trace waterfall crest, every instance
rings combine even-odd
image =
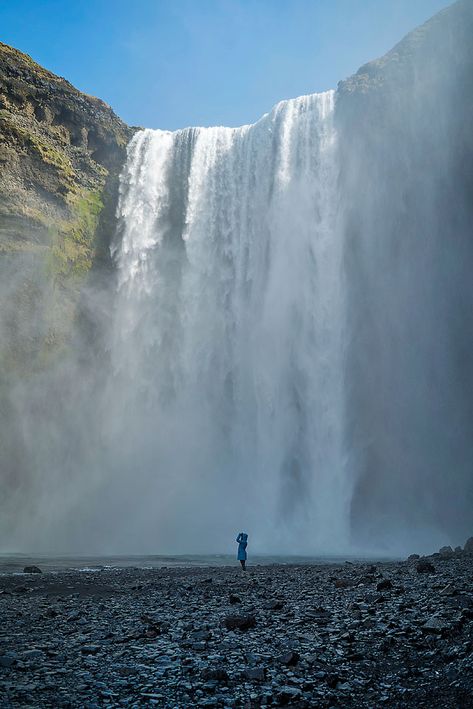
[[[219,536],[244,527],[251,532],[260,550],[284,549],[310,553],[346,548],[349,519],[350,486],[344,469],[342,376],[343,304],[341,249],[336,220],[337,141],[333,123],[334,91],[283,101],[255,124],[234,128],[191,128],[174,132],[146,129],[134,135],[120,183],[119,232],[112,249],[118,272],[118,294],[112,346],[112,378],[110,395],[124,416],[108,433],[119,442],[123,470],[134,469],[138,510],[154,499],[157,538],[164,548],[188,549],[193,537],[196,550],[218,547]]]

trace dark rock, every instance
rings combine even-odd
[[[450,556],[454,554],[454,552],[451,546],[444,546],[440,548],[438,554],[439,552],[440,556],[446,556],[446,557]]]
[[[38,649],[33,649],[23,652],[21,658],[26,661],[43,659],[45,657],[45,653],[42,651]]]
[[[411,561],[416,561],[421,558],[419,554],[411,554],[408,558],[407,560],[413,562]]]
[[[230,604],[234,605],[235,604],[241,603],[241,601],[240,597],[234,594],[230,594],[229,596],[229,600]]]
[[[417,563],[416,568],[418,574],[436,573],[435,572],[435,568],[433,564],[427,560],[422,560]]]
[[[41,574],[43,572],[42,571],[39,567],[34,565],[29,565],[31,566],[25,566],[23,570],[24,573],[32,574],[31,573],[37,574]]]
[[[282,610],[284,607],[284,602],[280,600],[273,600],[266,602],[262,605],[264,610],[269,610],[273,611]]]
[[[210,668],[212,669],[207,669],[202,672],[203,679],[209,680],[213,680],[217,682],[228,682],[229,678],[228,674],[225,669],[221,668]]]
[[[466,542],[464,546],[464,551],[468,553],[473,553],[473,537],[470,537]]]
[[[424,633],[441,634],[448,630],[450,627],[444,620],[435,616],[432,616],[423,624],[421,629]]]
[[[278,662],[288,666],[295,666],[299,662],[300,656],[298,652],[291,650],[289,650],[277,658]]]
[[[231,615],[227,616],[224,620],[224,624],[227,630],[236,630],[236,629],[244,631],[256,626],[256,619],[254,615],[250,614],[246,615]]]
[[[265,668],[260,667],[251,668],[246,670],[244,674],[247,679],[255,681],[265,681],[266,675]]]
[[[293,702],[300,700],[302,696],[302,691],[298,688],[291,686],[283,686],[277,694],[277,699],[282,707],[283,706],[289,705]]]
[[[29,589],[30,590],[27,586],[22,585],[18,585],[13,588],[13,592],[17,594],[21,594],[28,593]]]
[[[207,641],[211,639],[212,635],[211,631],[205,629],[203,630],[199,630],[192,632],[191,637],[192,641]]]
[[[389,590],[393,588],[393,586],[392,582],[388,579],[384,579],[378,583],[376,589],[377,587],[377,591],[382,591]]]
[[[101,650],[100,646],[94,645],[84,645],[81,647],[81,651],[83,654],[87,654],[92,655],[96,654]]]
[[[345,589],[350,588],[354,586],[356,582],[352,579],[336,579],[335,582],[335,587],[339,589]]]
[[[0,656],[0,667],[5,668],[10,668],[15,662],[15,658],[8,655],[4,655]]]

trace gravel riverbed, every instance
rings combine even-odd
[[[473,554],[455,553],[399,562],[249,566],[246,573],[235,567],[135,569],[9,574],[0,577],[0,707],[96,708],[101,707],[242,707],[277,706],[304,707],[400,707],[473,707]]]

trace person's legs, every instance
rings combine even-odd
[[[244,560],[240,560],[240,562],[241,566],[244,571],[246,570],[246,566],[245,568],[246,561]]]

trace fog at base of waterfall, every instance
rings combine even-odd
[[[472,421],[473,365],[473,291],[471,281],[473,203],[471,119],[473,5],[462,1],[409,36],[385,57],[368,65],[331,91],[281,102],[255,124],[234,128],[190,128],[178,131],[138,130],[129,144],[120,179],[116,233],[111,234],[111,262],[93,269],[82,286],[74,336],[39,368],[1,383],[7,428],[2,433],[6,485],[0,491],[0,547],[2,551],[74,556],[179,555],[236,555],[236,535],[243,531],[249,535],[248,558],[398,557],[463,544],[473,528]],[[17,322],[16,306],[6,298],[8,321]],[[34,322],[21,322],[22,330],[35,338]],[[3,275],[20,283],[24,274],[5,270]]]

